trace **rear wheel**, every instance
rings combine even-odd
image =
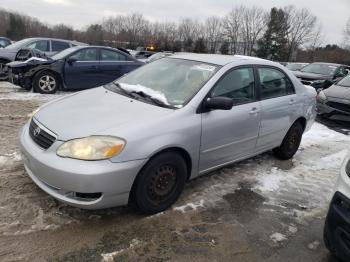
[[[136,183],[133,189],[132,196],[136,208],[143,213],[152,214],[163,211],[175,203],[183,190],[187,176],[187,170],[185,161],[179,154],[171,152],[166,152],[152,158],[141,171],[137,178]]]
[[[7,67],[6,65],[9,61],[2,59],[0,59],[0,81],[4,81],[8,80],[8,72]]]
[[[303,132],[303,128],[300,122],[295,122],[289,130],[284,139],[280,147],[274,149],[273,151],[276,157],[282,160],[286,160],[290,159],[294,156],[298,149],[301,141]]]
[[[37,92],[44,94],[52,94],[57,92],[59,85],[58,77],[57,79],[56,75],[51,72],[47,71],[45,71],[38,73],[34,78],[33,83],[34,91]]]

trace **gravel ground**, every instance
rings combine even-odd
[[[8,83],[0,83],[0,261],[270,261],[335,261],[326,250],[322,241],[323,224],[328,204],[333,192],[332,186],[337,177],[342,160],[346,153],[350,142],[349,129],[337,126],[329,128],[317,122],[309,133],[304,135],[302,146],[292,161],[278,161],[269,153],[224,168],[189,182],[182,196],[171,210],[152,216],[143,216],[126,207],[95,211],[87,211],[67,206],[58,202],[40,190],[28,177],[23,168],[19,153],[17,137],[20,128],[28,119],[28,114],[42,104],[66,93],[46,96],[24,92]]]

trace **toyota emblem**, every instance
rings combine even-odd
[[[41,131],[40,127],[37,127],[35,128],[33,133],[35,137],[39,135]]]

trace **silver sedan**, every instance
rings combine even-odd
[[[316,93],[313,88],[304,87],[294,75],[279,64],[255,58],[235,56],[189,54],[178,54],[168,58],[164,58],[144,66],[107,85],[86,91],[73,94],[42,106],[23,129],[20,135],[20,140],[25,168],[28,174],[37,185],[56,199],[81,208],[97,209],[133,203],[140,211],[151,214],[165,210],[177,200],[187,181],[221,167],[272,150],[279,159],[290,159],[297,152],[303,133],[312,126],[316,113]]]

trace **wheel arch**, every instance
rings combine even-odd
[[[56,71],[51,69],[45,68],[44,68],[40,70],[35,73],[32,78],[32,85],[34,84],[34,80],[37,75],[44,72],[49,72],[55,75],[57,78],[59,82],[59,85],[58,90],[62,90],[63,88],[64,83],[63,80],[62,76]]]
[[[305,117],[300,117],[298,118],[294,121],[294,122],[292,126],[296,123],[298,122],[301,123],[303,129],[303,133],[305,131],[306,127],[307,121]]]
[[[170,147],[162,149],[153,153],[149,158],[147,162],[144,163],[144,164],[138,173],[133,182],[130,192],[129,199],[129,203],[132,203],[134,198],[134,189],[136,185],[136,181],[137,181],[142,169],[145,167],[150,160],[159,155],[166,152],[174,152],[182,156],[185,161],[187,169],[187,179],[188,181],[191,176],[192,168],[192,159],[189,153],[183,148],[176,146],[172,147]]]

